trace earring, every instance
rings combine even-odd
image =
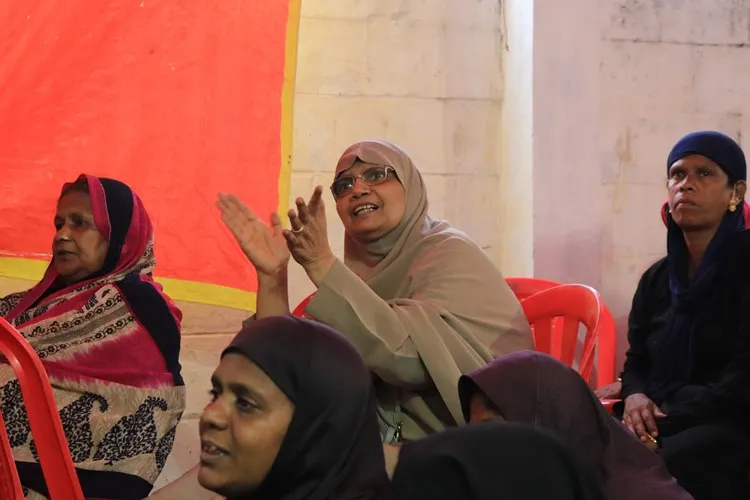
[[[735,212],[737,207],[737,201],[734,199],[732,199],[729,204],[729,208],[728,206],[730,212]]]

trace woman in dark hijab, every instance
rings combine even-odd
[[[221,362],[212,377],[212,401],[205,409],[200,421],[201,453],[198,481],[202,486],[231,500],[250,499],[297,500],[367,500],[381,498],[388,484],[376,415],[376,405],[369,373],[357,352],[341,335],[325,325],[298,318],[285,316],[266,318],[249,323],[235,338],[222,354]]]
[[[513,424],[484,423],[452,430],[403,445],[390,492],[385,498],[393,500],[604,500],[599,488],[582,466],[554,436],[526,425]]]
[[[601,484],[606,500],[688,500],[693,498],[679,486],[656,453],[650,450],[607,413],[582,379],[575,371],[548,355],[532,351],[521,351],[497,359],[488,365],[462,377],[459,383],[459,391],[465,418],[472,423],[501,418],[508,422],[523,423],[551,431],[580,459],[594,479]]]
[[[750,265],[750,234],[745,228],[746,159],[743,151],[734,140],[721,133],[708,131],[688,134],[677,142],[667,158],[668,215],[667,256],[653,265],[643,274],[633,299],[628,331],[629,346],[622,376],[623,407],[619,409],[626,425],[644,442],[655,438],[659,443],[659,451],[673,475],[696,499],[725,500],[750,498],[748,475],[750,471]]]

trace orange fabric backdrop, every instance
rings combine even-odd
[[[257,283],[249,265],[222,224],[214,203],[218,191],[233,191],[265,217],[278,208],[280,187],[288,182],[288,158],[282,157],[282,96],[286,73],[295,61],[286,61],[290,0],[141,0],[40,0],[0,2],[0,208],[0,255],[30,259],[48,259],[52,236],[54,207],[62,183],[83,172],[120,179],[129,184],[141,195],[154,223],[156,235],[157,276],[223,286],[253,292]],[[296,23],[292,37],[296,45]]]

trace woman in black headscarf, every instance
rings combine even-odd
[[[734,140],[719,132],[695,132],[684,137],[674,146],[667,159],[668,217],[667,255],[643,274],[634,297],[629,320],[629,347],[622,376],[623,421],[645,444],[654,439],[658,441],[659,451],[673,475],[698,500],[747,499],[750,467],[750,294],[750,238],[745,230],[744,199],[746,188],[746,163],[743,151]]]
[[[407,443],[403,446],[390,490],[386,498],[394,500],[605,500],[589,474],[553,435],[528,426],[516,424],[499,424],[490,422],[446,431],[420,440]]]
[[[606,412],[579,374],[549,355],[532,351],[522,351],[504,356],[460,379],[459,391],[465,418],[472,423],[501,418],[507,422],[528,424],[554,433],[581,462],[593,479],[600,485],[607,500],[691,500],[691,496],[677,484],[658,455],[639,442],[628,430]]]
[[[250,499],[295,500],[367,500],[380,498],[388,484],[376,416],[375,402],[370,375],[359,355],[343,337],[326,325],[287,316],[265,318],[248,324],[235,338],[222,354],[221,362],[212,377],[212,401],[205,409],[200,421],[201,453],[198,481],[202,486],[231,500]]]

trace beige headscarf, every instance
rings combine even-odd
[[[401,221],[395,229],[384,237],[374,242],[365,244],[358,241],[347,232],[345,236],[345,264],[366,281],[384,270],[401,255],[404,248],[433,232],[440,222],[434,223],[427,215],[428,201],[423,178],[408,155],[398,147],[388,142],[371,140],[357,143],[349,147],[342,155],[336,167],[336,175],[352,167],[357,160],[370,164],[393,167],[407,194],[407,204]]]
[[[532,347],[531,332],[518,301],[489,257],[471,238],[442,221],[433,220],[427,215],[428,203],[423,179],[407,154],[396,146],[383,141],[364,141],[349,147],[343,154],[336,168],[337,174],[353,166],[356,161],[393,167],[406,192],[406,207],[402,220],[394,230],[375,243],[363,243],[347,234],[345,244],[345,266],[339,263],[334,266],[305,310],[308,314],[342,332],[353,343],[380,381],[378,395],[381,417],[402,425],[405,439],[414,439],[464,421],[456,385],[460,375],[480,367],[495,356]]]

